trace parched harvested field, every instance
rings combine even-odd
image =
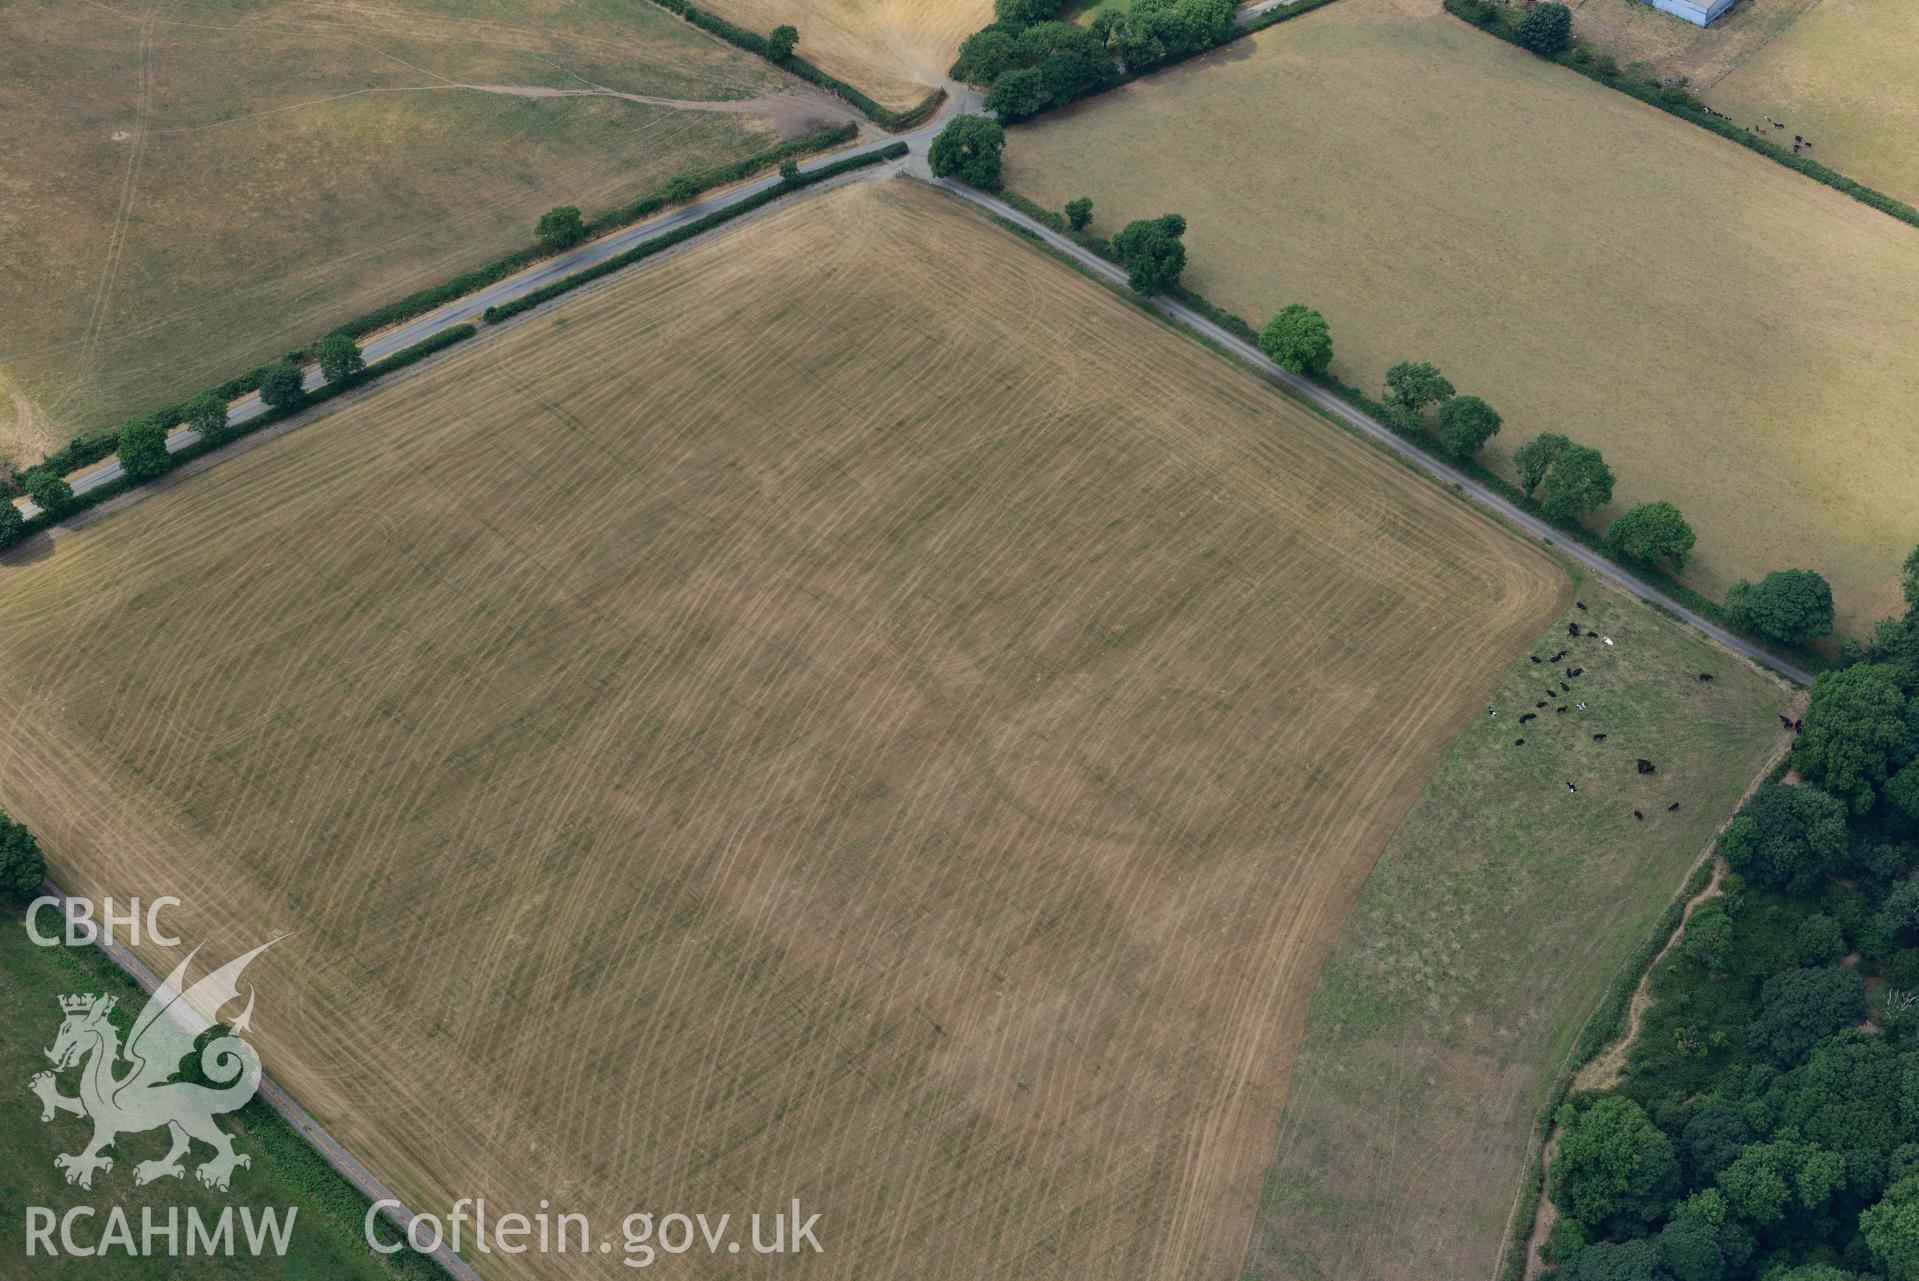
[[[794,25],[800,34],[799,54],[890,107],[901,110],[919,103],[932,88],[943,82],[965,36],[994,20],[992,0],[710,0],[704,7],[762,35],[781,23]]]
[[[37,829],[71,891],[179,895],[183,930],[229,952],[286,928],[298,933],[258,963],[264,1056],[301,1100],[421,1207],[484,1194],[497,1207],[549,1199],[609,1217],[637,1208],[747,1212],[799,1198],[824,1218],[805,1276],[1231,1278],[1241,1261],[1312,976],[1355,891],[1441,753],[1566,596],[1559,568],[1421,479],[927,187],[869,182],[785,208],[0,566],[0,805]],[[576,1260],[549,1257],[497,1275],[582,1276]]]
[[[1908,202],[1919,203],[1919,8],[1904,0],[1746,0],[1705,30],[1653,10],[1638,0],[1589,0],[1575,8],[1575,33],[1594,47],[1612,51],[1626,67],[1664,79],[1683,77],[1709,104],[1743,125],[1762,125],[1768,118],[1788,126],[1769,135],[1789,146],[1796,135],[1813,139],[1813,156],[1850,177]]]
[[[642,194],[677,173],[747,156],[788,133],[843,119],[843,106],[642,2],[537,0],[502,10],[461,0],[401,0],[376,6],[210,0],[118,5],[18,0],[0,14],[0,270],[0,454],[28,464],[73,435],[170,402],[309,341],[335,323],[528,242],[539,211],[566,202],[596,212]],[[725,109],[679,109],[609,96],[530,97],[524,92],[598,88]]]
[[[1792,691],[1621,593],[1588,579],[1576,588],[1589,610],[1566,614],[1617,642],[1572,641],[1555,621],[1533,652],[1571,649],[1582,708],[1523,727],[1527,748],[1513,749],[1514,724],[1543,694],[1540,667],[1521,657],[1490,701],[1503,715],[1474,724],[1455,742],[1369,877],[1334,945],[1314,995],[1242,1281],[1485,1279],[1494,1275],[1542,1107],[1575,1039],[1619,967],[1644,940],[1747,787],[1786,744],[1775,717],[1792,705]],[[1639,756],[1656,762],[1653,776],[1636,774]]]
[[[1212,55],[1016,129],[1007,147],[1009,185],[1050,205],[1091,194],[1099,232],[1174,208],[1190,219],[1188,285],[1258,323],[1292,300],[1319,306],[1333,328],[1335,375],[1372,389],[1396,360],[1429,359],[1505,413],[1505,429],[1486,456],[1497,467],[1529,437],[1551,429],[1601,447],[1619,474],[1618,504],[1665,498],[1680,505],[1700,535],[1687,580],[1717,596],[1735,579],[1794,564],[1822,571],[1833,581],[1842,629],[1861,630],[1899,605],[1892,569],[1919,538],[1910,480],[1919,467],[1919,257],[1919,232],[1713,135],[1509,46],[1449,16],[1380,0],[1345,0]]]

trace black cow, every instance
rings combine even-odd
[[[1595,733],[1592,737],[1594,742],[1601,742],[1605,741],[1607,737],[1607,733]]]
[[[1636,761],[1636,769],[1639,774],[1645,775],[1654,773],[1656,768],[1652,761],[1639,757]]]
[[[1582,611],[1586,611],[1587,607],[1583,601],[1576,601],[1575,603],[1577,608]]]
[[[1583,667],[1575,667],[1567,669],[1567,676],[1571,678],[1577,678],[1583,674]]]
[[[1640,810],[1636,809],[1632,811],[1635,820],[1643,820],[1644,816]]]
[[[1556,708],[1556,714],[1564,715],[1568,711],[1567,707],[1562,705]]]
[[[1522,725],[1536,718],[1537,713],[1525,713],[1519,719],[1519,723]]]
[[[1714,678],[1711,673],[1703,672],[1699,672],[1697,679],[1701,682],[1711,682]]]
[[[1680,809],[1680,803],[1675,801],[1667,807],[1669,813]]]
[[[1517,746],[1523,746],[1526,740],[1522,737],[1515,740],[1514,745]]]
[[[1581,636],[1581,627],[1575,622],[1568,624],[1568,634],[1575,638]]]

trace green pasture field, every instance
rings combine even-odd
[[[0,911],[0,1073],[10,1085],[0,1112],[0,1202],[7,1210],[0,1222],[0,1271],[23,1266],[36,1281],[430,1281],[445,1277],[437,1266],[408,1251],[385,1259],[366,1247],[361,1233],[368,1202],[258,1099],[220,1122],[252,1164],[236,1172],[229,1193],[210,1192],[192,1179],[191,1168],[211,1150],[194,1148],[185,1178],[135,1187],[132,1172],[135,1162],[164,1155],[167,1139],[159,1132],[120,1138],[111,1151],[115,1165],[85,1191],[69,1186],[53,1163],[56,1154],[80,1151],[91,1133],[89,1121],[64,1114],[44,1124],[39,1103],[25,1086],[29,1077],[47,1066],[41,1053],[51,1045],[61,1021],[60,995],[107,992],[119,1001],[115,1020],[124,1034],[145,1001],[144,992],[93,948],[41,947],[31,942],[18,910]],[[97,1241],[110,1207],[122,1207],[138,1235],[143,1207],[164,1218],[168,1207],[195,1208],[210,1223],[226,1206],[296,1210],[289,1251],[284,1257],[132,1257],[117,1250],[100,1257],[25,1257],[25,1206],[45,1207],[62,1216],[80,1204],[96,1208],[92,1221],[76,1220],[76,1234],[83,1243]],[[62,1078],[62,1093],[72,1093],[72,1081]]]
[[[1491,707],[1452,747],[1372,871],[1334,945],[1314,993],[1243,1276],[1248,1281],[1490,1277],[1533,1149],[1534,1125],[1572,1044],[1605,989],[1700,860],[1713,834],[1784,742],[1775,716],[1789,707],[1790,690],[1681,625],[1588,577],[1575,588],[1588,610],[1569,609],[1532,650],[1543,658],[1568,649],[1560,665],[1514,663]],[[1570,694],[1557,689],[1568,665],[1584,669]],[[1565,634],[1573,620],[1617,643]],[[1655,762],[1653,775],[1636,773],[1640,756]]]

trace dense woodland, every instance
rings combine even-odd
[[[1869,644],[1850,648],[1844,665],[1818,677],[1791,757],[1795,780],[1768,783],[1740,810],[1719,841],[1729,869],[1721,894],[1698,906],[1651,978],[1654,998],[1617,1088],[1575,1096],[1564,1106],[1547,1188],[1560,1217],[1544,1251],[1558,1281],[1919,1281],[1919,758],[1919,550],[1902,567],[1907,613],[1879,624]]]

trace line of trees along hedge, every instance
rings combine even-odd
[[[1919,227],[1919,208],[1860,183],[1808,157],[1791,153],[1707,107],[1683,86],[1666,86],[1622,72],[1611,53],[1593,52],[1578,44],[1563,46],[1541,56],[1728,139],[1910,225]],[[1518,6],[1496,4],[1489,0],[1443,0],[1444,8],[1458,18],[1522,48],[1530,48],[1522,31],[1527,18]]]
[[[1731,871],[1723,894],[1699,907],[1669,958],[1651,977],[1652,1001],[1616,1088],[1573,1098],[1558,1112],[1562,1136],[1546,1184],[1561,1217],[1544,1251],[1558,1281],[1919,1281],[1919,605],[1881,623],[1850,665],[1820,675],[1790,758],[1800,782],[1763,785],[1729,823],[1718,845]]]
[[[656,4],[728,42],[764,58],[787,71],[836,94],[876,123],[896,132],[924,121],[945,97],[944,89],[935,89],[917,105],[903,112],[886,108],[855,87],[826,72],[793,52],[803,36],[791,25],[776,26],[770,36],[763,36],[681,0],[652,0]]]
[[[848,123],[792,139],[742,160],[677,177],[656,191],[583,222],[582,238],[593,238],[647,218],[670,205],[690,201],[708,189],[738,181],[797,157],[855,141],[859,128]],[[536,243],[348,320],[329,332],[354,339],[423,314],[509,276],[559,251],[563,246]],[[73,438],[68,444],[20,473],[11,483],[0,483],[0,495],[16,496],[24,492],[25,478],[40,469],[60,476],[110,457],[116,450],[120,427]],[[191,421],[196,403],[211,397],[223,405],[260,389],[261,380],[280,363],[304,364],[314,353],[309,347],[288,352],[280,361],[262,365],[177,403],[137,417],[151,417],[169,425]]]
[[[909,150],[905,142],[894,142],[884,147],[827,164],[759,192],[706,215],[672,231],[653,237],[622,253],[503,304],[487,308],[482,317],[490,325],[526,311],[720,225],[804,187],[849,172],[901,157]]]
[[[995,21],[967,38],[950,72],[955,79],[988,88],[985,105],[1007,123],[1030,117],[1165,68],[1239,38],[1330,4],[1336,0],[1304,0],[1267,12],[1243,24],[1235,24],[1236,0],[1133,0],[1127,11],[1104,10],[1085,26],[1053,19],[1061,7],[1057,0],[1000,0],[995,7]]]
[[[1383,402],[1341,382],[1331,371],[1306,369],[1302,375],[1373,418],[1422,451],[1441,458],[1523,510],[1548,522],[1569,538],[1608,558],[1625,563],[1636,573],[1697,614],[1791,658],[1794,663],[1814,672],[1830,665],[1827,659],[1790,638],[1765,632],[1749,614],[1707,597],[1670,576],[1692,547],[1683,534],[1669,528],[1666,547],[1682,555],[1657,554],[1642,560],[1609,546],[1605,535],[1588,530],[1581,519],[1610,501],[1615,477],[1598,450],[1578,445],[1559,433],[1543,433],[1514,452],[1521,485],[1516,485],[1470,456],[1460,456],[1429,432],[1423,411],[1453,396],[1452,384],[1433,366],[1420,362],[1404,362],[1389,369]],[[1073,225],[1060,214],[1012,190],[996,192],[1009,206],[1114,264],[1127,267],[1110,241]],[[1174,280],[1159,291],[1249,345],[1262,350],[1263,331]],[[1423,396],[1419,413],[1408,415],[1401,395]],[[1471,444],[1470,435],[1455,433],[1453,447]],[[1915,561],[1914,580],[1919,583],[1919,561]],[[1423,391],[1411,391],[1415,382],[1423,383]],[[1395,387],[1395,373],[1405,385]]]
[[[43,511],[30,520],[19,521],[19,511],[9,502],[0,501],[0,548],[49,526],[65,516],[98,505],[237,438],[269,426],[303,410],[410,365],[474,336],[478,326],[460,323],[372,363],[338,381],[329,382],[310,392],[305,392],[242,423],[226,424],[226,400],[219,400],[220,427],[212,433],[190,421],[185,424],[202,431],[202,439],[170,454],[163,447],[168,431],[162,419],[140,418],[131,420],[111,442],[124,449],[128,432],[135,432],[134,457],[145,459],[138,474],[127,469],[123,454],[123,476],[71,498],[58,512]],[[267,368],[268,377],[285,368],[298,380],[299,367],[288,364]],[[161,441],[158,454],[152,453],[152,441]],[[7,522],[8,513],[13,513],[14,522]]]

